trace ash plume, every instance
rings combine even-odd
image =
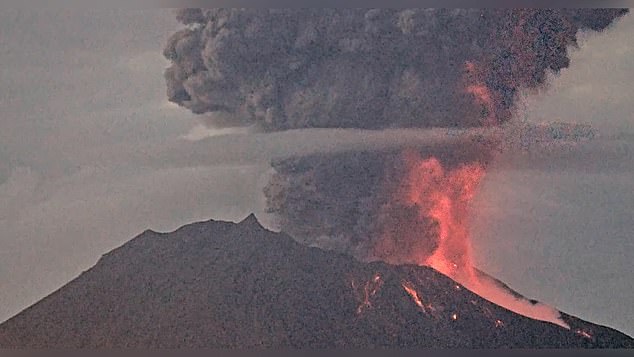
[[[545,83],[547,71],[556,72],[570,65],[566,48],[577,45],[576,34],[581,29],[602,30],[628,10],[622,9],[297,9],[273,10],[248,9],[185,9],[178,12],[177,19],[188,27],[172,35],[163,53],[173,64],[165,71],[169,100],[200,114],[222,112],[234,114],[236,124],[255,123],[270,131],[314,127],[360,128],[369,129],[404,127],[471,127],[501,123],[511,117],[515,97],[520,88],[538,88]]]
[[[406,183],[409,163],[403,149],[375,151],[352,151],[336,153],[323,153],[274,161],[272,165],[275,173],[264,190],[267,210],[278,217],[281,229],[307,244],[347,253],[361,260],[381,260],[396,264],[420,264],[419,259],[430,255],[438,245],[438,223],[430,217],[420,217],[418,208],[397,198],[396,194]],[[405,152],[414,152],[424,158],[434,157],[447,164],[448,171],[466,163],[477,162],[485,166],[493,159],[493,151],[489,149],[495,142],[487,140],[478,141],[466,139],[454,143],[421,148],[408,147]]]
[[[294,9],[276,10],[242,9],[188,9],[179,11],[176,17],[187,27],[171,36],[163,55],[173,63],[165,72],[169,100],[198,114],[226,117],[225,124],[256,125],[269,132],[305,128],[347,128],[370,129],[407,128],[462,128],[497,127],[511,119],[520,89],[538,90],[545,86],[548,74],[569,67],[568,47],[576,46],[579,29],[603,30],[628,9]],[[364,260],[381,260],[396,264],[429,265],[475,292],[518,313],[566,326],[556,310],[509,298],[509,293],[478,277],[472,265],[467,225],[469,203],[505,135],[509,140],[514,133],[502,130],[492,136],[471,135],[469,139],[439,142],[433,145],[376,151],[353,151],[303,156],[272,162],[275,173],[264,190],[269,211],[279,219],[279,228],[305,243],[344,252]]]
[[[183,9],[176,16],[187,27],[171,36],[163,53],[173,64],[165,71],[169,100],[198,113],[224,113],[225,124],[256,124],[269,131],[303,128],[353,128],[372,129],[419,127],[468,128],[500,125],[511,118],[515,96],[521,88],[535,89],[544,85],[549,71],[556,72],[569,65],[568,47],[577,45],[576,34],[580,29],[603,30],[628,9],[295,9],[273,10],[251,9]],[[273,162],[276,173],[266,190],[269,211],[278,216],[281,229],[303,239],[318,241],[361,256],[375,256],[378,232],[394,229],[398,240],[382,246],[389,252],[379,255],[388,261],[407,262],[411,246],[427,252],[434,251],[434,219],[418,217],[397,202],[394,193],[408,173],[397,151],[390,150],[305,156]],[[481,141],[461,141],[416,148],[421,157],[437,157],[444,169],[472,163],[486,167],[497,145],[485,137]],[[413,228],[431,232],[427,246],[412,242],[403,221]]]

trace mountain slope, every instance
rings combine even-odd
[[[29,347],[35,348],[68,347],[400,347],[545,347],[634,347],[634,340],[614,330],[565,315],[570,330],[555,325],[526,318],[489,303],[432,269],[413,266],[393,266],[382,263],[360,263],[346,256],[300,245],[286,235],[267,231],[251,216],[238,224],[212,221],[191,224],[167,234],[146,231],[121,247],[103,256],[95,266],[71,282],[0,326],[0,348]]]

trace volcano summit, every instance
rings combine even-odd
[[[100,348],[109,347],[162,348],[202,348],[291,347],[324,348],[362,347],[558,348],[634,348],[634,339],[607,327],[596,325],[566,314],[561,316],[570,328],[521,316],[487,301],[431,268],[411,265],[394,266],[381,262],[361,263],[348,256],[301,245],[287,235],[268,231],[251,215],[238,224],[215,221],[195,223],[166,234],[147,231],[102,257],[94,267],[54,293],[0,325],[0,348]]]

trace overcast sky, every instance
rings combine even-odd
[[[178,26],[169,10],[84,12],[77,10],[4,10],[0,15],[0,201],[0,321],[5,320],[90,268],[100,256],[146,229],[168,231],[190,222],[211,218],[238,221],[254,210],[264,219],[260,192],[269,171],[268,158],[290,153],[351,147],[398,140],[409,140],[406,134],[314,131],[267,134],[254,134],[242,129],[205,130],[194,115],[166,103],[163,70],[167,63],[160,54],[167,38]],[[632,273],[634,218],[634,89],[634,16],[628,15],[603,36],[585,36],[580,50],[573,50],[572,66],[553,79],[549,91],[527,95],[519,117],[531,121],[571,121],[588,123],[599,129],[600,138],[572,151],[507,155],[487,176],[474,206],[473,229],[478,266],[527,295],[547,302],[568,313],[634,334],[634,277]],[[209,135],[223,135],[195,141]]]

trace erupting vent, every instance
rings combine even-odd
[[[547,74],[570,66],[567,48],[577,46],[577,33],[582,29],[603,30],[628,9],[296,9],[274,10],[244,9],[188,9],[178,12],[178,19],[188,26],[171,37],[163,53],[173,64],[165,71],[169,100],[198,113],[221,113],[226,124],[255,124],[265,131],[311,128],[354,128],[367,129],[406,128],[490,130],[488,137],[475,135],[405,149],[402,145],[362,152],[351,149],[279,160],[272,163],[275,173],[265,189],[268,211],[278,216],[280,228],[304,243],[350,254],[362,260],[380,260],[394,264],[414,264],[432,267],[484,298],[523,315],[568,327],[555,309],[524,299],[480,272],[473,266],[468,223],[470,204],[487,169],[499,151],[516,133],[507,129],[520,90],[539,90],[546,85]],[[383,279],[353,284],[359,300],[358,314],[370,308]],[[418,291],[404,282],[403,288],[420,308],[426,308]],[[544,130],[536,130],[529,138],[549,136]],[[565,129],[550,136],[576,136]]]

